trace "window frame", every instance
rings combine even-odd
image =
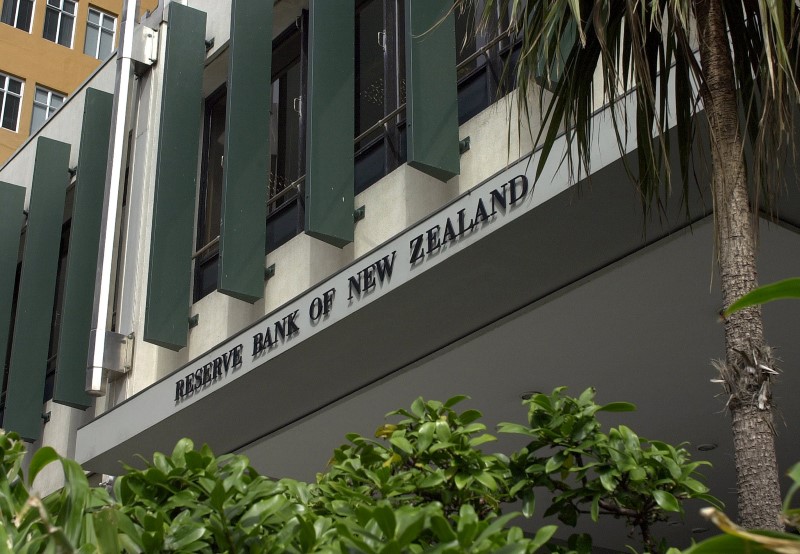
[[[211,124],[213,117],[214,109],[220,102],[225,103],[227,95],[227,81],[206,97],[204,104],[203,123],[203,136],[201,156],[201,171],[198,190],[197,219],[195,242],[193,290],[193,303],[198,301],[215,290],[218,283],[214,283],[213,290],[204,285],[203,276],[208,269],[215,271],[219,255],[219,234],[215,237],[206,237],[207,231],[206,224],[208,207],[208,181],[210,164]],[[220,162],[224,163],[224,151]],[[223,135],[227,131],[223,128]]]
[[[87,14],[87,29],[84,40],[84,54],[88,55],[100,60],[107,59],[114,50],[114,45],[116,37],[117,27],[117,17],[94,7],[89,7]],[[108,53],[105,56],[101,57],[99,52],[102,36],[104,32],[109,30],[102,26],[106,18],[110,19],[113,21],[111,35],[111,46]],[[88,40],[89,35],[88,31],[89,27],[96,28],[98,32],[96,44],[93,46],[94,53],[87,52]],[[99,14],[99,24],[91,23],[90,17],[93,12]]]
[[[16,133],[19,133],[19,123],[22,109],[22,105],[24,94],[25,83],[23,79],[18,79],[7,74],[0,72],[0,128]],[[14,130],[2,125],[4,119],[7,106],[7,99],[10,95],[19,99],[17,110],[15,125]],[[9,84],[12,80],[20,84],[20,92],[16,93],[9,90]]]
[[[77,0],[46,0],[45,13],[45,20],[42,33],[44,39],[66,47],[72,49],[74,45],[75,30],[75,26],[78,4]],[[72,18],[72,25],[68,45],[63,43],[59,40],[61,34],[63,22],[65,18]],[[47,15],[55,12],[57,15],[57,21],[55,33],[55,38],[50,38],[46,35],[47,25]],[[64,9],[65,3],[71,3],[74,10],[72,14]],[[59,3],[56,6],[53,2]]]
[[[30,134],[33,134],[39,130],[63,105],[66,100],[67,96],[51,89],[37,84],[35,88],[32,110]],[[34,128],[35,120],[34,114],[36,113],[36,108],[43,108],[45,116],[44,118],[38,126]],[[37,94],[44,91],[47,95],[47,100],[46,104],[43,104],[37,100]],[[54,97],[60,98],[61,102],[56,108],[51,105]]]
[[[32,30],[35,12],[35,0],[4,0],[2,7],[2,12],[5,12],[7,3],[13,3],[14,7],[13,12],[12,21],[1,21],[3,23],[30,34]],[[21,27],[19,25],[19,21],[20,7],[23,2],[30,4],[30,19],[27,28]]]

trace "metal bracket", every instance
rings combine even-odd
[[[134,346],[133,335],[124,335],[106,330],[105,335],[105,347],[103,359],[103,366],[109,373],[121,375],[128,373],[132,365],[133,344]]]
[[[353,213],[354,221],[355,222],[359,221],[365,218],[365,206],[360,206],[360,207],[354,210],[354,215]]]
[[[196,314],[188,318],[189,328],[190,329],[194,328],[195,327],[199,324],[199,314]]]
[[[471,140],[469,136],[468,136],[464,138],[465,139],[459,141],[459,154],[461,155],[465,153],[466,151],[470,150],[470,142]]]
[[[159,32],[144,25],[139,25],[135,30],[131,56],[135,66],[136,74],[141,75],[146,69],[154,64],[158,58]]]
[[[49,411],[41,414],[41,417],[45,423],[48,423],[50,421],[51,417],[51,412]]]
[[[210,51],[213,47],[215,43],[215,39],[216,38],[212,37],[210,38],[205,40],[205,44],[206,52]]]
[[[265,272],[264,277],[265,281],[270,279],[270,278],[274,277],[275,273],[275,264],[273,264],[265,268]]]

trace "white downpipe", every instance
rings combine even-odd
[[[105,395],[105,365],[106,333],[109,327],[110,298],[113,281],[113,265],[116,239],[120,223],[121,200],[120,193],[124,185],[129,116],[131,110],[133,83],[133,56],[134,36],[139,7],[139,0],[124,0],[117,58],[117,69],[113,104],[110,154],[107,165],[103,213],[101,223],[101,235],[95,286],[95,292],[85,390],[89,395],[100,396]]]

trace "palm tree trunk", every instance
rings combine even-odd
[[[700,42],[700,58],[706,80],[700,91],[710,126],[712,155],[712,183],[718,260],[724,307],[757,286],[754,221],[755,215],[751,213],[744,162],[743,143],[739,122],[732,61],[721,0],[696,0],[694,5]],[[769,375],[760,366],[771,366],[769,350],[764,341],[761,311],[759,306],[735,313],[725,322],[726,361],[719,364],[726,390],[730,394],[729,405],[731,413],[737,475],[739,514],[740,523],[746,528],[783,529],[780,516],[781,502],[775,448]]]

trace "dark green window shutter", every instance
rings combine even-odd
[[[3,427],[20,434],[24,439],[33,441],[39,439],[42,423],[42,406],[56,282],[66,189],[69,183],[69,145],[40,136],[37,141],[35,163],[31,188],[31,197],[20,281]]]
[[[86,92],[80,144],[77,179],[71,227],[63,308],[58,350],[58,359],[54,390],[54,401],[84,410],[91,405],[91,397],[85,393],[85,383],[99,244],[112,113],[113,95],[90,88]]]
[[[193,238],[194,212],[197,178],[198,146],[200,142],[202,95],[202,81],[205,57],[205,13],[172,1],[169,5],[168,29],[166,38],[160,128],[158,139],[150,257],[143,340],[178,351],[187,344]]]
[[[328,0],[311,0],[310,20],[306,147],[305,214],[306,232],[310,235],[340,247],[352,242],[354,237],[353,211],[354,207],[354,53],[354,2],[332,2]]]
[[[264,254],[266,243],[267,192],[268,188],[270,152],[269,146],[272,39],[272,3],[261,0],[232,0],[229,71],[227,87],[226,134],[224,165],[222,217],[220,236],[219,281],[218,289],[222,292],[249,302],[254,302],[264,295]]]
[[[0,375],[3,374],[5,361],[7,356],[8,337],[10,328],[16,270],[20,243],[20,236],[24,215],[23,211],[24,207],[25,189],[5,182],[0,182]]]
[[[446,15],[453,7],[452,0],[406,0],[406,33],[407,147],[407,157],[409,165],[445,182],[460,172],[455,38],[455,17],[453,13]]]

